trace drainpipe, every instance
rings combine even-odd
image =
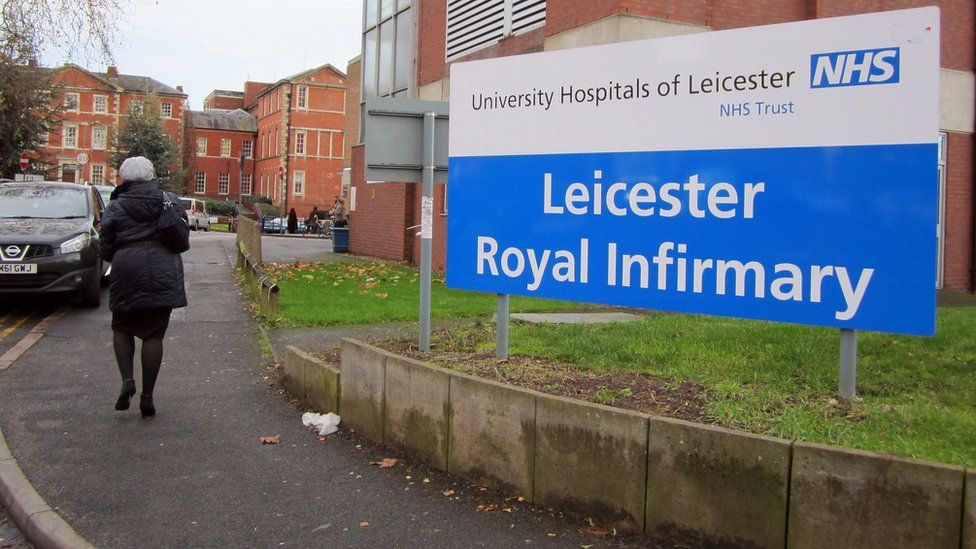
[[[288,83],[283,88],[283,96],[282,129],[284,134],[283,153],[283,158],[280,165],[283,169],[284,186],[283,211],[283,215],[287,216],[288,211],[289,189],[290,174],[289,169],[290,135],[290,101],[292,84]]]

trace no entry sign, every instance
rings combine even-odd
[[[29,166],[29,157],[27,152],[21,152],[19,159],[19,166],[22,171],[27,169]]]
[[[450,287],[658,309],[924,335],[935,332],[939,46],[939,11],[934,7],[623,43],[454,64],[451,85],[447,282]]]

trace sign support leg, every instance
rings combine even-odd
[[[848,401],[856,397],[856,373],[857,351],[857,334],[856,330],[848,329],[841,329],[840,354],[839,397]]]
[[[509,355],[509,294],[497,294],[496,329],[496,358],[501,359],[507,359]]]
[[[435,112],[425,112],[424,116],[423,129],[423,163],[421,243],[420,302],[419,335],[419,343],[418,347],[421,352],[429,351],[430,344],[430,317],[432,253],[432,223],[434,166]]]

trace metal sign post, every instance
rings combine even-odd
[[[857,351],[857,334],[856,330],[850,329],[841,329],[840,356],[840,364],[839,387],[838,391],[840,398],[847,400],[855,399],[856,394],[856,373]]]
[[[496,323],[496,358],[503,359],[507,359],[509,354],[509,322],[510,318],[509,299],[509,294],[497,294],[497,300]]]
[[[370,98],[366,100],[363,130],[365,149],[366,181],[371,182],[401,182],[422,183],[421,224],[420,306],[418,350],[427,351],[430,345],[430,325],[433,213],[434,207],[433,184],[446,182],[448,131],[448,103],[441,102],[380,98]]]

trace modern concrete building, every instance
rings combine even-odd
[[[974,3],[970,0],[909,0],[897,2],[886,0],[734,0],[504,0],[364,0],[362,54],[348,65],[350,93],[360,98],[349,102],[354,109],[371,95],[449,101],[450,68],[454,62],[693,33],[933,5],[941,8],[941,143],[939,159],[940,208],[938,276],[934,285],[972,293],[974,286],[974,208],[973,161],[974,106],[976,102],[976,78],[974,74]],[[366,184],[359,132],[360,112],[347,112],[346,132],[353,144],[350,154],[351,180],[350,248],[353,252],[391,259],[419,261],[419,237],[406,229],[420,223],[420,194],[415,185],[393,182]],[[435,192],[434,265],[444,269],[446,238],[446,186],[438,185]]]

